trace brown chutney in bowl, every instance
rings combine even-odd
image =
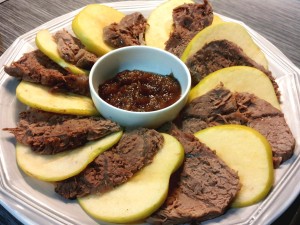
[[[179,82],[172,74],[166,75],[162,75],[150,72],[139,70],[125,70],[118,73],[111,79],[99,85],[98,92],[99,95],[103,100],[112,105],[119,108],[130,111],[143,112],[147,112],[162,109],[171,105],[179,99],[181,95],[181,88]]]

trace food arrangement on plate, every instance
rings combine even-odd
[[[127,15],[111,7],[99,4],[88,5],[79,12],[72,21],[72,33],[64,29],[52,34],[47,30],[40,30],[36,36],[36,50],[26,53],[18,60],[4,67],[5,73],[22,80],[15,91],[18,100],[28,106],[28,110],[20,113],[17,128],[4,128],[14,135],[17,141],[16,152],[18,166],[28,175],[53,184],[55,192],[64,199],[77,200],[80,206],[93,218],[112,223],[130,223],[144,221],[150,224],[171,224],[196,223],[215,218],[224,214],[232,207],[237,208],[250,206],[263,200],[272,190],[276,168],[293,156],[295,140],[281,110],[280,90],[268,66],[268,60],[243,26],[232,22],[225,22],[215,14],[209,2],[198,3],[188,0],[168,0],[153,10],[148,18],[137,12]],[[175,119],[154,128],[144,127],[124,127],[109,119],[101,116],[90,97],[89,72],[100,57],[116,49],[142,45],[163,49],[173,54],[184,62],[191,74],[192,86],[187,103]],[[133,102],[139,100],[150,105],[155,101],[149,93],[152,86],[148,86],[147,95],[142,92],[141,84],[127,84],[138,74],[150,71],[118,71],[129,76],[118,80],[120,86],[108,85],[109,93],[114,93],[124,87],[134,93]],[[151,76],[145,73],[143,79],[147,79]]]

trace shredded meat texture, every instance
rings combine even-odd
[[[20,117],[18,125],[16,128],[6,128],[2,130],[8,131],[15,135],[17,141],[25,145],[30,146],[33,151],[45,155],[54,154],[73,149],[81,146],[90,141],[96,140],[114,132],[121,130],[120,126],[114,122],[100,117],[87,117],[68,115],[62,115],[32,109],[20,113]]]
[[[262,71],[268,76],[272,83],[278,99],[280,98],[280,94],[278,86],[271,72],[266,69],[247,56],[240,47],[233,43],[227,40],[216,40],[218,41],[213,41],[204,45],[202,49],[197,52],[192,56],[188,59],[186,64],[190,71],[192,79],[192,84],[195,85],[206,76],[211,73],[221,69],[233,66],[248,66],[256,68]]]
[[[88,70],[90,70],[98,58],[96,55],[86,50],[84,45],[80,42],[80,40],[73,36],[67,31],[64,29],[55,33],[54,38],[54,39],[57,44],[59,54],[64,60],[73,64],[80,68]]]
[[[237,173],[231,169],[211,150],[191,134],[183,132],[172,124],[168,132],[179,140],[183,146],[185,151],[185,160],[182,167],[171,177],[170,187],[168,196],[165,202],[160,209],[150,216],[147,220],[150,224],[182,224],[187,223],[192,224],[214,218],[223,214],[229,206],[240,189],[239,179]]]
[[[54,62],[39,50],[36,50],[31,52],[24,54],[18,61],[14,62],[9,66],[4,67],[5,72],[11,76],[30,82],[39,84],[50,87],[52,91],[57,92],[55,91],[69,92],[81,95],[89,96],[90,94],[88,79],[87,75],[75,75],[70,73],[64,69]]]
[[[295,146],[295,140],[285,120],[283,113],[264,100],[257,98],[255,95],[247,93],[233,93],[221,86],[195,99],[184,109],[179,117],[177,122],[183,131],[194,133],[205,128],[222,124],[239,124],[248,126],[254,128],[267,138],[272,148],[274,168],[277,168],[282,163],[292,156]]]
[[[166,50],[174,54],[179,57],[181,56],[184,50],[193,37],[200,31],[211,24],[213,20],[213,11],[212,7],[207,0],[204,0],[202,5],[198,3],[184,4],[175,8],[173,11],[173,30],[166,44],[165,49]]]
[[[141,45],[145,44],[145,38],[144,38],[147,25],[147,21],[144,16],[140,13],[136,12],[125,16],[119,23],[113,23],[110,25],[104,28],[103,33],[104,41],[109,45],[114,48],[118,48],[128,46]]]
[[[147,165],[151,163],[153,158],[157,152],[162,146],[164,142],[163,135],[152,129],[140,128],[130,131],[126,131],[117,145],[110,150],[108,150],[101,154],[83,171],[80,174],[68,179],[57,183],[55,190],[57,193],[67,199],[73,199],[87,195],[91,193],[103,193],[127,181],[137,172]]]

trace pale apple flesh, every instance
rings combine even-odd
[[[253,94],[259,98],[264,100],[270,103],[276,108],[280,110],[280,104],[277,97],[271,81],[268,76],[261,71],[257,69],[252,67],[242,66],[234,66],[219,70],[208,75],[199,82],[196,86],[192,88],[189,94],[189,102],[196,98],[205,94],[219,85],[223,85],[224,87],[228,89],[232,92],[245,92]]]
[[[97,4],[90,4],[80,11],[75,17],[72,22],[72,27],[73,31],[77,37],[85,46],[87,50],[94,53],[99,56],[103,55],[110,51],[114,49],[106,44],[103,39],[103,28],[115,22],[118,23],[126,15],[121,12],[111,7],[105,5]]]
[[[41,30],[37,33],[36,37],[35,42],[39,50],[41,51],[52,60],[65,69],[74,74],[88,74],[88,71],[82,69],[70,63],[65,61],[59,54],[58,49],[58,47],[51,33],[47,30]]]
[[[16,92],[16,96],[19,101],[28,106],[45,111],[56,113],[67,114],[81,115],[88,116],[99,115],[99,113],[95,107],[93,102],[90,97],[73,94],[69,93],[65,93],[51,92],[50,88],[44,86],[39,84],[36,84],[24,81],[20,81],[22,82],[17,86]]]
[[[255,130],[249,127],[240,125],[218,125],[220,126],[211,127],[200,131],[194,134],[196,137],[210,148],[216,151],[216,153],[227,165],[238,173],[242,187],[232,205],[234,207],[245,207],[257,203],[266,197],[272,187],[274,179],[274,171],[272,159],[272,152],[270,144],[265,137]]]
[[[216,14],[214,14],[213,20],[211,26],[224,22],[220,16]]]
[[[247,56],[266,69],[268,69],[268,62],[264,54],[258,46],[254,41],[246,29],[241,25],[237,23],[231,22],[222,22],[212,26],[208,26],[197,34],[190,42],[184,51],[181,58],[183,62],[187,62],[187,60],[197,52],[202,49],[204,45],[213,41],[220,40],[226,40],[236,44],[236,45],[240,47]]]
[[[171,174],[177,170],[183,162],[184,156],[184,151],[182,145],[173,137],[167,134],[163,134],[164,138],[164,144],[163,146],[154,157],[152,163],[142,169],[127,182],[112,190],[103,194],[95,195],[91,195],[78,199],[80,205],[86,212],[95,218],[106,222],[117,223],[129,223],[144,219],[149,216],[161,206],[167,197],[169,185],[169,181]]]
[[[118,142],[122,135],[122,131],[119,131],[98,140],[89,142],[83,146],[75,149],[52,155],[41,155],[32,151],[31,148],[20,143],[17,143],[16,150],[17,163],[22,170],[28,175],[40,180],[47,181],[60,181],[76,175],[79,173],[91,162],[100,154],[109,149]]]

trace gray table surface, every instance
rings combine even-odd
[[[215,12],[240,20],[244,22],[265,37],[284,53],[299,69],[300,67],[300,0],[287,0],[283,1],[277,0],[211,0]],[[90,3],[117,2],[113,0],[63,0],[8,0],[0,3],[0,56],[10,46],[17,37],[50,20],[56,17],[72,11]],[[300,224],[300,196],[294,202],[272,225],[296,225]],[[10,225],[21,224],[0,205],[0,225]]]

